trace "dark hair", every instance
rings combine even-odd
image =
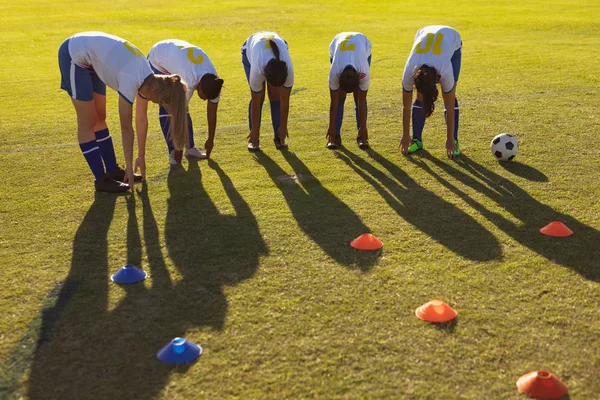
[[[355,68],[351,65],[347,65],[341,73],[339,79],[339,85],[342,90],[347,93],[351,93],[355,91],[358,87],[359,83],[359,75]]]
[[[274,54],[275,58],[268,61],[264,69],[266,79],[269,84],[275,87],[279,87],[283,85],[287,79],[288,74],[288,70],[287,65],[285,61],[280,60],[280,52],[277,45],[274,40],[270,39],[269,40],[270,47]]]
[[[224,82],[224,80],[220,78],[213,74],[207,73],[201,78],[199,87],[209,100],[212,100],[218,97]]]
[[[431,116],[435,108],[435,102],[438,96],[438,90],[436,85],[437,81],[437,70],[431,66],[423,65],[417,69],[414,80],[417,92],[421,94],[423,98],[423,109],[426,117]]]

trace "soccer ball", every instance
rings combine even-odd
[[[518,144],[516,139],[512,134],[503,133],[494,137],[491,143],[491,151],[494,156],[500,161],[509,161],[513,160],[516,156],[518,152]]]

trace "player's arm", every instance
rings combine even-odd
[[[453,152],[456,147],[454,141],[455,108],[454,110],[455,102],[455,87],[448,93],[443,92],[443,98],[445,106],[446,112],[446,119],[447,135],[446,146],[447,154],[449,158],[453,158]]]
[[[211,101],[207,101],[207,111],[208,133],[208,137],[204,145],[207,157],[207,159],[210,155],[214,146],[214,139],[216,130],[217,118],[218,103],[212,103]]]
[[[144,99],[138,95],[136,99],[136,131],[138,142],[138,156],[135,162],[134,169],[134,173],[139,168],[144,180],[146,176],[145,151],[148,127],[147,108],[148,110],[148,100]]]
[[[413,92],[411,91],[409,92],[403,89],[403,97],[402,95],[403,103],[402,115],[403,127],[403,132],[400,145],[402,154],[408,154],[408,148],[411,143],[410,128],[410,123],[412,106],[412,102]]]
[[[132,123],[133,117],[133,105],[128,102],[123,96],[119,96],[119,112],[122,136],[123,148],[126,165],[126,174],[127,182],[133,190],[134,186],[133,167],[133,156],[134,132]]]

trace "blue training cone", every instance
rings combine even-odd
[[[202,353],[202,348],[198,345],[183,338],[177,337],[157,352],[157,358],[162,362],[171,364],[184,363],[192,361],[199,357]]]
[[[131,264],[127,264],[110,277],[111,281],[121,284],[127,284],[139,282],[144,280],[148,275],[146,272],[139,268],[138,268]]]

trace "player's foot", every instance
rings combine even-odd
[[[421,140],[417,139],[413,139],[411,144],[408,149],[408,153],[410,154],[415,152],[423,148],[423,143]]]
[[[201,159],[205,159],[207,158],[206,153],[194,147],[193,148],[187,149],[185,150],[184,155],[187,157],[189,157]]]
[[[370,145],[369,147],[368,139],[364,139],[359,136],[357,136],[356,141],[357,139],[357,143],[360,149],[365,150],[365,149],[369,149]]]
[[[180,165],[182,160],[183,152],[184,151],[178,150],[171,150],[169,154],[169,163],[172,165]]]
[[[119,193],[126,192],[130,187],[128,184],[109,178],[107,173],[99,180],[95,181],[95,187],[96,191],[99,191],[113,193]]]
[[[125,180],[126,173],[125,170],[118,166],[116,166],[118,167],[114,170],[105,174],[110,179],[117,181],[122,182]],[[142,175],[134,173],[134,182],[141,182],[143,179]]]
[[[342,147],[342,142],[341,137],[340,135],[336,135],[333,141],[329,140],[326,146],[329,150],[334,150],[340,148],[338,147]]]
[[[250,139],[247,147],[249,152],[256,152],[260,150],[260,146],[259,148],[260,143],[259,139],[254,140]]]
[[[455,145],[456,147],[454,151],[453,152],[453,157],[457,157],[461,155],[461,152],[458,140],[455,140]]]
[[[274,139],[274,143],[277,150],[287,150],[288,148],[288,144],[284,141],[279,138],[280,137],[275,137]]]

